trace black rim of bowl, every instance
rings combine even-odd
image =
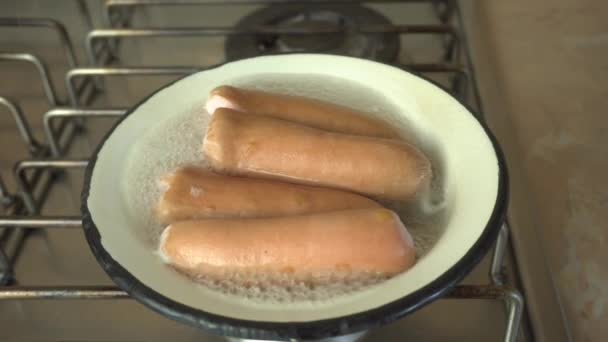
[[[86,169],[81,199],[81,209],[84,233],[91,250],[98,262],[115,283],[132,297],[154,310],[174,320],[220,335],[241,338],[275,340],[298,339],[316,339],[344,335],[377,327],[389,323],[415,311],[439,298],[463,279],[488,251],[496,239],[501,225],[505,217],[508,195],[508,178],[503,154],[494,136],[486,125],[472,109],[457,98],[456,100],[462,105],[475,117],[492,143],[498,162],[499,174],[497,198],[491,215],[482,233],[475,243],[461,259],[439,277],[421,288],[397,300],[373,309],[344,316],[321,320],[304,322],[272,322],[237,319],[210,313],[174,301],[146,286],[118,263],[102,246],[101,237],[89,210],[87,203],[90,191],[90,182],[99,152],[118,125],[151,97],[188,75],[162,87],[135,105],[121,117],[103,138],[91,157]],[[430,82],[449,93],[444,87],[413,71],[396,67]]]

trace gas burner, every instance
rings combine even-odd
[[[225,49],[227,60],[235,60],[269,54],[274,54],[294,52],[311,52],[343,55],[370,59],[389,63],[395,61],[399,48],[399,35],[395,33],[364,34],[356,32],[356,28],[370,26],[374,27],[392,24],[388,19],[376,11],[357,5],[338,5],[334,6],[304,5],[274,5],[257,10],[242,18],[236,25],[237,29],[248,29],[260,27],[282,29],[296,31],[341,31],[337,33],[283,34],[272,34],[264,33],[252,35],[246,35],[238,34],[229,36],[226,41]]]

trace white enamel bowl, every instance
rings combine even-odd
[[[374,327],[394,320],[415,310],[437,298],[463,278],[488,250],[494,241],[505,214],[507,194],[506,172],[500,150],[491,134],[465,106],[436,85],[416,75],[391,66],[365,60],[329,55],[293,54],[253,58],[230,63],[183,78],[161,89],[137,105],[112,129],[91,159],[87,170],[82,200],[83,221],[86,237],[97,260],[118,286],[149,307],[173,319],[227,336],[264,339],[305,339],[341,335]],[[116,181],[124,176],[136,142],[168,118],[201,103],[211,89],[234,79],[269,73],[295,75],[319,74],[342,79],[348,82],[372,87],[398,108],[418,136],[434,142],[440,159],[447,212],[444,231],[430,250],[412,269],[385,282],[355,294],[320,303],[266,304],[223,295],[197,285],[171,271],[138,232],[146,229],[130,215],[125,194]]]

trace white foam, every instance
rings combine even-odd
[[[273,74],[267,76],[261,75],[254,78],[235,79],[230,85],[279,93],[306,96],[332,102],[367,112],[394,125],[432,160],[434,176],[429,191],[421,193],[417,201],[406,203],[393,202],[383,203],[398,214],[413,238],[418,258],[423,258],[443,233],[445,214],[441,157],[433,141],[426,140],[415,132],[410,123],[404,119],[398,109],[385,99],[383,95],[372,88],[325,76],[301,76]],[[131,214],[147,228],[146,234],[152,248],[156,249],[164,228],[154,220],[153,209],[162,191],[158,184],[160,177],[181,165],[198,165],[207,168],[208,162],[202,158],[202,146],[206,129],[210,116],[205,109],[205,99],[203,95],[200,103],[192,107],[189,111],[173,116],[141,138],[133,148],[133,156],[128,163],[125,184],[127,200]],[[365,275],[325,275],[329,282],[311,288],[307,282],[283,276],[273,277],[262,274],[237,273],[227,276],[221,281],[210,279],[204,277],[197,279],[202,285],[229,294],[235,294],[258,300],[320,300],[350,293],[377,283],[385,277]],[[258,284],[254,286],[243,286],[246,282]],[[200,193],[194,189],[193,197]]]
[[[152,245],[156,245],[163,227],[154,219],[153,210],[162,192],[167,189],[163,185],[162,177],[180,165],[198,165],[206,168],[207,164],[202,157],[202,141],[209,117],[202,104],[194,107],[189,111],[175,116],[164,122],[140,139],[133,148],[133,152],[128,164],[124,184],[125,192],[130,213],[147,228],[146,236]]]
[[[216,277],[200,276],[192,279],[203,286],[225,293],[246,298],[255,301],[274,302],[279,303],[293,301],[327,301],[338,296],[342,296],[371,287],[389,278],[387,275],[369,272],[362,273],[340,272],[322,273],[297,277],[289,274],[245,271],[227,271]]]

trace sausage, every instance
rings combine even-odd
[[[351,135],[325,131],[285,121],[263,116],[252,116],[224,108],[219,108],[211,118],[203,144],[203,153],[214,169],[224,173],[286,180],[297,183],[331,187],[356,192],[380,199],[397,200],[406,200],[411,198],[429,181],[431,174],[431,166],[429,160],[415,147],[407,143],[394,140]]]
[[[283,182],[221,175],[202,168],[189,166],[180,168],[163,177],[161,181],[166,190],[162,194],[156,208],[156,217],[162,223],[170,223],[175,221],[208,218],[239,217],[267,217],[304,214],[349,209],[381,207],[375,201],[356,194],[343,191],[325,188],[301,185]]]
[[[387,138],[400,139],[399,131],[384,121],[371,117],[367,114],[356,110],[335,104],[300,96],[275,94],[262,91],[245,89],[228,86],[220,86],[210,92],[206,105],[207,110],[211,115],[219,108],[225,107],[250,114],[263,115],[294,122],[316,128],[337,132],[359,135]]]
[[[249,219],[236,218],[226,219],[208,219],[176,222],[168,226],[161,235],[159,251],[164,260],[176,268],[192,276],[219,275],[234,271],[247,271],[275,273],[306,277],[316,274],[330,272],[371,272],[392,275],[410,268],[415,263],[415,252],[412,238],[395,213],[385,208],[370,208],[284,217]]]

